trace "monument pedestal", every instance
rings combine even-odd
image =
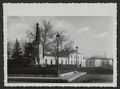
[[[35,64],[38,65],[44,66],[43,51],[41,50],[43,50],[42,46],[39,44],[35,44],[33,45],[35,52]]]
[[[36,22],[36,37],[33,43],[34,50],[35,64],[38,65],[44,65],[43,53],[43,49],[41,41],[41,32],[39,26],[38,22],[37,24]]]

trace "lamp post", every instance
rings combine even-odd
[[[78,52],[78,46],[76,46],[76,51],[77,49],[76,56],[76,67],[78,67],[78,54],[77,56]]]
[[[57,46],[57,54],[56,52],[57,56],[57,69],[58,77],[60,75],[59,70],[59,52],[58,54],[59,50],[59,42],[58,44],[60,35],[58,32],[56,36]]]

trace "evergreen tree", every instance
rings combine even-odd
[[[27,42],[24,47],[24,57],[32,57],[32,55],[33,47],[31,42]]]
[[[12,58],[15,60],[20,60],[22,58],[22,54],[20,44],[16,38],[16,40],[15,45],[14,45]]]

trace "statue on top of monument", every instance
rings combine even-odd
[[[41,33],[39,26],[38,22],[37,24],[36,22],[36,36],[35,41],[39,43],[40,43],[40,39]]]

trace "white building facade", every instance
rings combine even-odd
[[[113,59],[109,58],[100,58],[94,57],[92,58],[84,59],[82,62],[82,67],[104,67],[113,66]]]
[[[71,52],[67,55],[60,55],[58,61],[59,59],[59,64],[64,65],[82,65],[83,55],[76,51],[72,52]],[[55,65],[56,63],[56,57],[50,54],[45,54],[44,59],[44,64],[49,65]]]

